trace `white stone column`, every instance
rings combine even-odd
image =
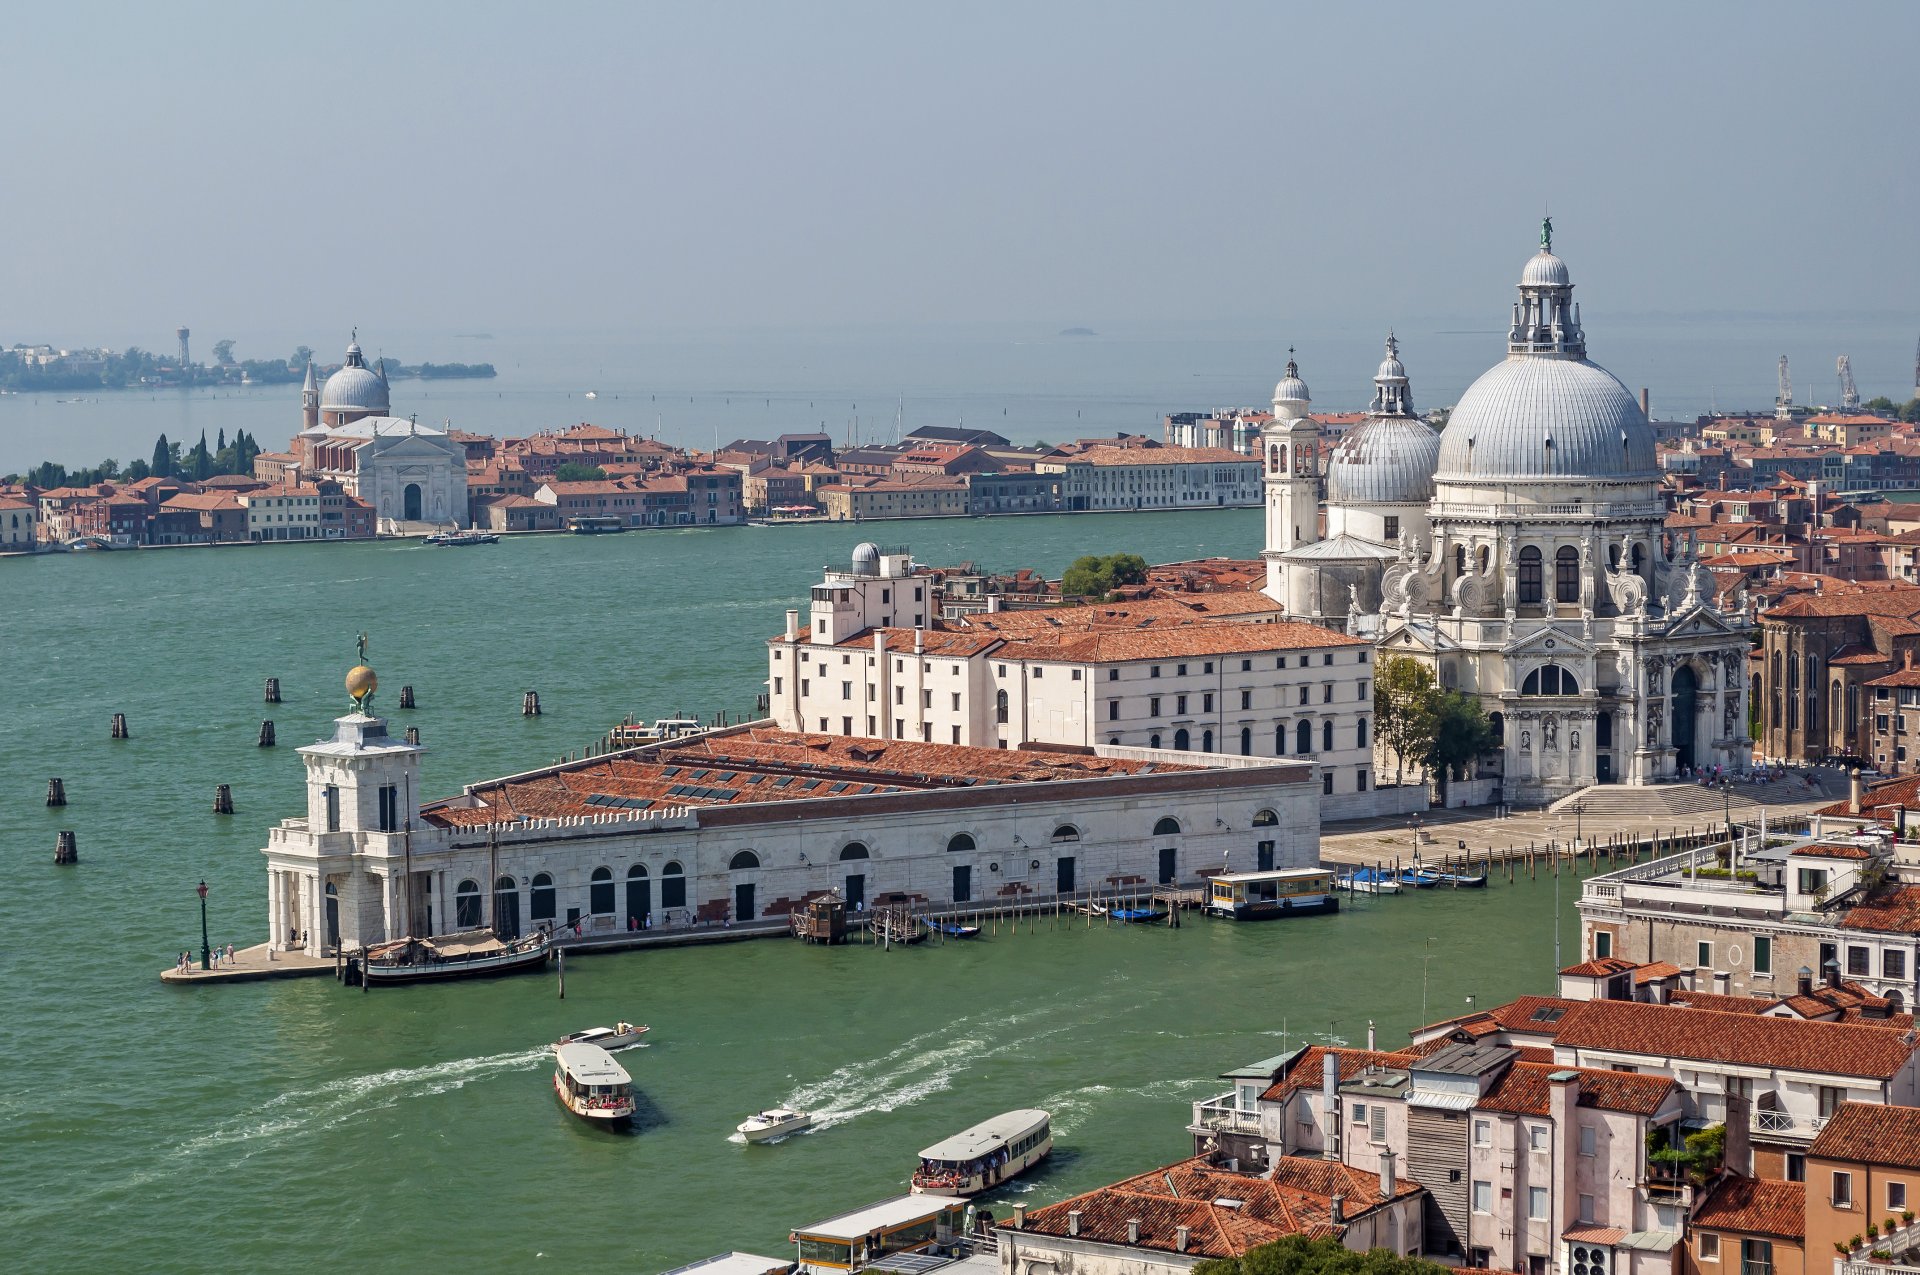
[[[317,870],[305,880],[305,892],[308,900],[305,933],[307,937],[307,952],[316,957],[324,956],[325,930],[324,881],[323,875]]]
[[[285,942],[285,929],[283,909],[283,874],[277,870],[270,870],[268,879],[269,891],[268,905],[269,911],[269,943],[270,951],[283,949]]]
[[[395,890],[395,879],[390,870],[380,876],[380,883],[382,922],[382,941],[398,938],[397,929],[399,918],[399,910]],[[361,936],[361,941],[366,943],[366,936]]]

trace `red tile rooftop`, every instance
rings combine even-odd
[[[871,795],[875,793],[921,791],[1194,771],[1200,767],[1095,756],[1091,753],[991,748],[789,732],[770,727],[752,727],[627,754],[582,761],[470,786],[465,796],[423,807],[423,818],[441,826],[472,827],[524,818],[551,818]]]
[[[1830,1117],[1806,1153],[1808,1157],[1841,1162],[1920,1170],[1920,1109],[1902,1106],[1884,1106],[1847,1101]]]
[[[1619,1001],[1590,1001],[1567,1013],[1555,1042],[1560,1051],[1585,1049],[1614,1054],[1638,1054],[1657,1058],[1726,1063],[1888,1080],[1905,1069],[1914,1050],[1896,1029],[1852,1023],[1831,1023]]]

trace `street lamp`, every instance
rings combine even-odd
[[[200,903],[202,927],[201,967],[203,971],[210,970],[210,945],[208,935],[206,909],[207,885],[203,879],[196,888]]]

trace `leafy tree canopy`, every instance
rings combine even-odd
[[[1062,577],[1062,592],[1068,596],[1104,597],[1117,587],[1142,583],[1147,579],[1148,563],[1137,554],[1118,553],[1102,556],[1082,556],[1073,562]]]
[[[607,476],[603,468],[579,462],[566,462],[559,466],[555,474],[556,481],[564,482],[597,481],[604,480]]]
[[[1254,1247],[1238,1259],[1209,1259],[1196,1264],[1192,1275],[1452,1275],[1448,1268],[1417,1257],[1402,1257],[1380,1247],[1363,1253],[1347,1250],[1339,1241],[1330,1238],[1308,1239],[1302,1236],[1288,1236],[1273,1243]]]

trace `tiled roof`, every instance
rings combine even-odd
[[[1591,960],[1560,970],[1560,975],[1578,977],[1607,977],[1638,969],[1638,963],[1618,957],[1605,957]]]
[[[1617,1001],[1589,1001],[1567,1014],[1555,1043],[1558,1048],[1739,1064],[1823,1074],[1890,1079],[1906,1066],[1913,1051],[1897,1030],[1851,1023],[1832,1023]]]
[[[1865,847],[1856,845],[1825,842],[1817,842],[1792,850],[1792,857],[1804,857],[1824,859],[1865,861],[1876,857],[1875,852]]]
[[[1803,1238],[1806,1229],[1805,1184],[1797,1182],[1777,1181],[1730,1175],[1711,1185],[1704,1197],[1696,1204],[1691,1221],[1692,1227],[1794,1239]]]
[[[1366,641],[1304,623],[1288,622],[1271,624],[1197,624],[1183,627],[1097,632],[1076,636],[1064,635],[1056,639],[1030,638],[1008,643],[1008,656],[1027,659],[1094,663],[1261,653],[1370,645]]]
[[[1677,1087],[1672,1078],[1588,1068],[1568,1069],[1552,1063],[1516,1062],[1483,1096],[1478,1104],[1481,1109],[1518,1114],[1548,1115],[1552,1076],[1575,1070],[1580,1082],[1578,1106],[1648,1117],[1658,1112]]]
[[[1891,688],[1908,687],[1920,687],[1920,668],[1912,667],[1905,667],[1891,674],[1869,681],[1865,685]]]
[[[1838,1161],[1920,1170],[1920,1108],[1846,1102],[1830,1117],[1807,1151],[1808,1156]]]
[[[1682,972],[1678,966],[1670,962],[1661,961],[1642,965],[1635,972],[1633,982],[1637,986],[1677,976]]]
[[[1860,814],[1870,816],[1878,810],[1891,810],[1899,807],[1920,805],[1920,775],[1910,775],[1875,784],[1862,793]],[[1822,815],[1846,817],[1850,814],[1850,797],[1821,808],[1815,813]]]
[[[1687,989],[1677,989],[1670,994],[1669,1003],[1701,1010],[1710,1010],[1715,1012],[1760,1015],[1771,1009],[1776,1002],[1763,998],[1704,992]]]
[[[1098,466],[1123,466],[1215,463],[1258,464],[1258,458],[1223,449],[1172,447],[1141,448],[1098,446],[1083,451],[1068,459],[1082,461]]]
[[[1305,1050],[1281,1078],[1262,1094],[1262,1101],[1283,1102],[1299,1091],[1316,1089],[1323,1083],[1324,1057],[1331,1055],[1337,1059],[1341,1084],[1355,1077],[1369,1068],[1405,1068],[1417,1059],[1411,1052],[1392,1052],[1325,1046],[1312,1046]]]
[[[1920,885],[1893,884],[1881,887],[1869,899],[1850,908],[1840,923],[1842,929],[1902,933],[1920,933]]]
[[[1206,1258],[1236,1257],[1253,1247],[1295,1234],[1314,1238],[1339,1236],[1346,1228],[1332,1220],[1332,1196],[1343,1196],[1347,1218],[1383,1203],[1379,1176],[1325,1159],[1283,1156],[1274,1158],[1271,1175],[1257,1177],[1212,1167],[1204,1157],[1183,1161],[1026,1213],[1022,1231],[1066,1238],[1072,1223],[1071,1214],[1078,1214],[1077,1238],[1083,1242],[1170,1252],[1176,1248],[1179,1227],[1188,1227],[1187,1255]],[[1402,1176],[1395,1184],[1394,1200],[1418,1197],[1425,1189]],[[1130,1238],[1130,1224],[1138,1224],[1138,1241]]]
[[[1495,1008],[1415,1028],[1416,1035],[1454,1026],[1476,1036],[1504,1032],[1552,1037],[1557,1035],[1569,1012],[1587,1002],[1567,998],[1540,996],[1523,996]]]

